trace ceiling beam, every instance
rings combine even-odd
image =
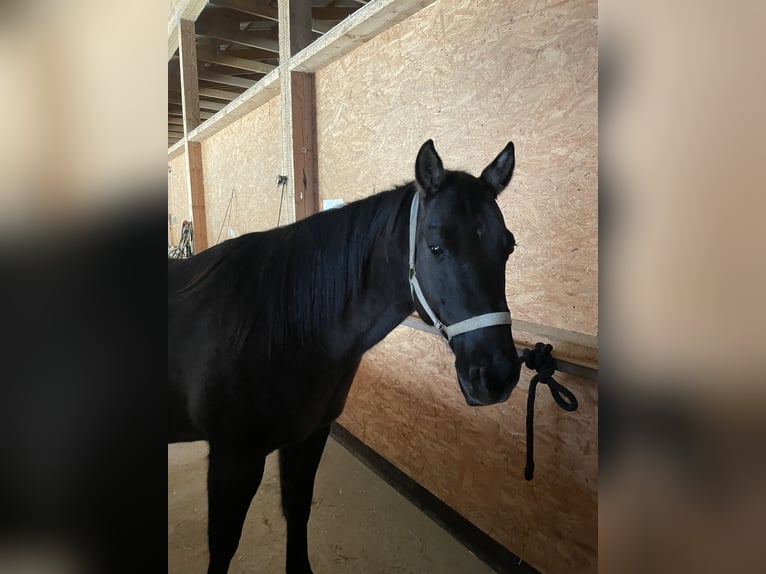
[[[239,57],[222,52],[211,46],[199,47],[197,54],[198,59],[204,62],[218,64],[262,74],[266,74],[273,70],[276,66]]]
[[[312,31],[319,34],[323,34],[327,32],[335,26],[339,22],[335,21],[314,19],[312,21]]]
[[[227,101],[231,101],[235,99],[239,96],[241,92],[235,92],[200,86],[200,95],[213,98],[222,99]]]
[[[169,104],[168,109],[168,116],[182,117],[182,113],[181,106],[173,104]],[[200,120],[206,120],[212,117],[214,114],[208,111],[200,111]]]
[[[225,85],[245,88],[249,88],[255,85],[256,81],[229,75],[211,73],[209,72],[199,72],[199,79],[211,82]]]
[[[218,111],[224,108],[226,104],[215,102],[208,101],[204,100],[199,100],[199,109],[205,109],[209,110]],[[174,95],[168,94],[168,103],[182,105],[182,98]]]
[[[205,86],[199,86],[199,95],[202,96],[230,101],[234,100],[239,96],[241,92],[235,92],[212,88]],[[173,94],[173,95],[180,94],[180,89],[176,87],[169,87],[169,92]]]
[[[216,6],[223,7],[238,11],[247,14],[275,21],[278,21],[278,11],[276,6],[271,6],[270,0],[210,0],[210,4]]]
[[[225,50],[221,50],[221,53],[250,60],[256,60],[260,61],[267,60],[278,60],[278,55],[271,52],[259,49],[249,48],[234,44],[228,46]]]
[[[279,53],[278,41],[262,32],[257,32],[240,29],[238,20],[224,14],[208,10],[203,13],[196,23],[196,30],[199,35],[206,36],[230,43],[234,43],[249,47],[260,49],[277,54]]]
[[[320,7],[314,7],[311,12],[313,17],[319,20],[330,20],[339,21],[344,19],[354,12],[357,8]]]

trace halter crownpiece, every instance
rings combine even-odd
[[[416,189],[411,204],[409,226],[409,280],[413,301],[420,304],[432,322],[434,327],[443,335],[448,342],[455,336],[468,332],[495,325],[508,325],[512,324],[510,312],[494,312],[472,317],[448,326],[441,321],[427,302],[417,279],[415,264],[415,244],[420,190]]]

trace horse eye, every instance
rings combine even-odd
[[[429,245],[429,248],[431,252],[435,255],[439,255],[443,254],[443,251],[441,247],[437,245]]]

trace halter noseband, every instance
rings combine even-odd
[[[409,280],[413,301],[418,302],[431,320],[434,326],[445,338],[449,342],[455,336],[490,326],[512,324],[510,312],[494,312],[472,317],[449,326],[442,323],[428,304],[417,279],[415,267],[415,244],[420,190],[416,189],[411,203],[409,227]]]

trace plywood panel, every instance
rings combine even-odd
[[[209,244],[213,245],[228,238],[228,230],[230,226],[236,236],[249,232],[268,229],[276,226],[280,201],[280,193],[277,189],[276,178],[281,173],[280,114],[280,100],[276,97],[202,142],[208,233]],[[230,203],[229,216],[225,212]],[[285,207],[283,207],[283,222],[285,215]],[[285,197],[285,202],[290,201],[290,197]]]
[[[594,383],[563,374],[556,378],[576,394],[580,407],[576,413],[566,413],[556,406],[546,387],[539,387],[535,416],[535,479],[529,483],[522,478],[525,464],[525,411],[530,372],[523,368],[521,381],[506,404],[471,409],[465,404],[454,371],[454,356],[440,338],[401,326],[366,355],[359,370],[340,422],[349,430],[506,547],[544,573],[580,573],[597,571],[597,391]]]
[[[185,155],[181,154],[168,162],[170,167],[168,175],[168,212],[170,215],[170,224],[169,228],[170,236],[173,245],[177,245],[180,240],[181,227],[184,220],[191,220],[191,208],[189,201],[186,174],[186,168]]]
[[[520,245],[509,264],[507,287],[511,310],[517,318],[589,334],[598,334],[597,276],[597,2],[590,0],[567,2],[531,0],[496,2],[485,0],[441,0],[316,73],[320,200],[339,197],[349,201],[413,178],[415,156],[421,143],[433,137],[447,167],[466,169],[477,174],[512,139],[517,145],[517,167],[512,185],[499,199],[507,223]]]

